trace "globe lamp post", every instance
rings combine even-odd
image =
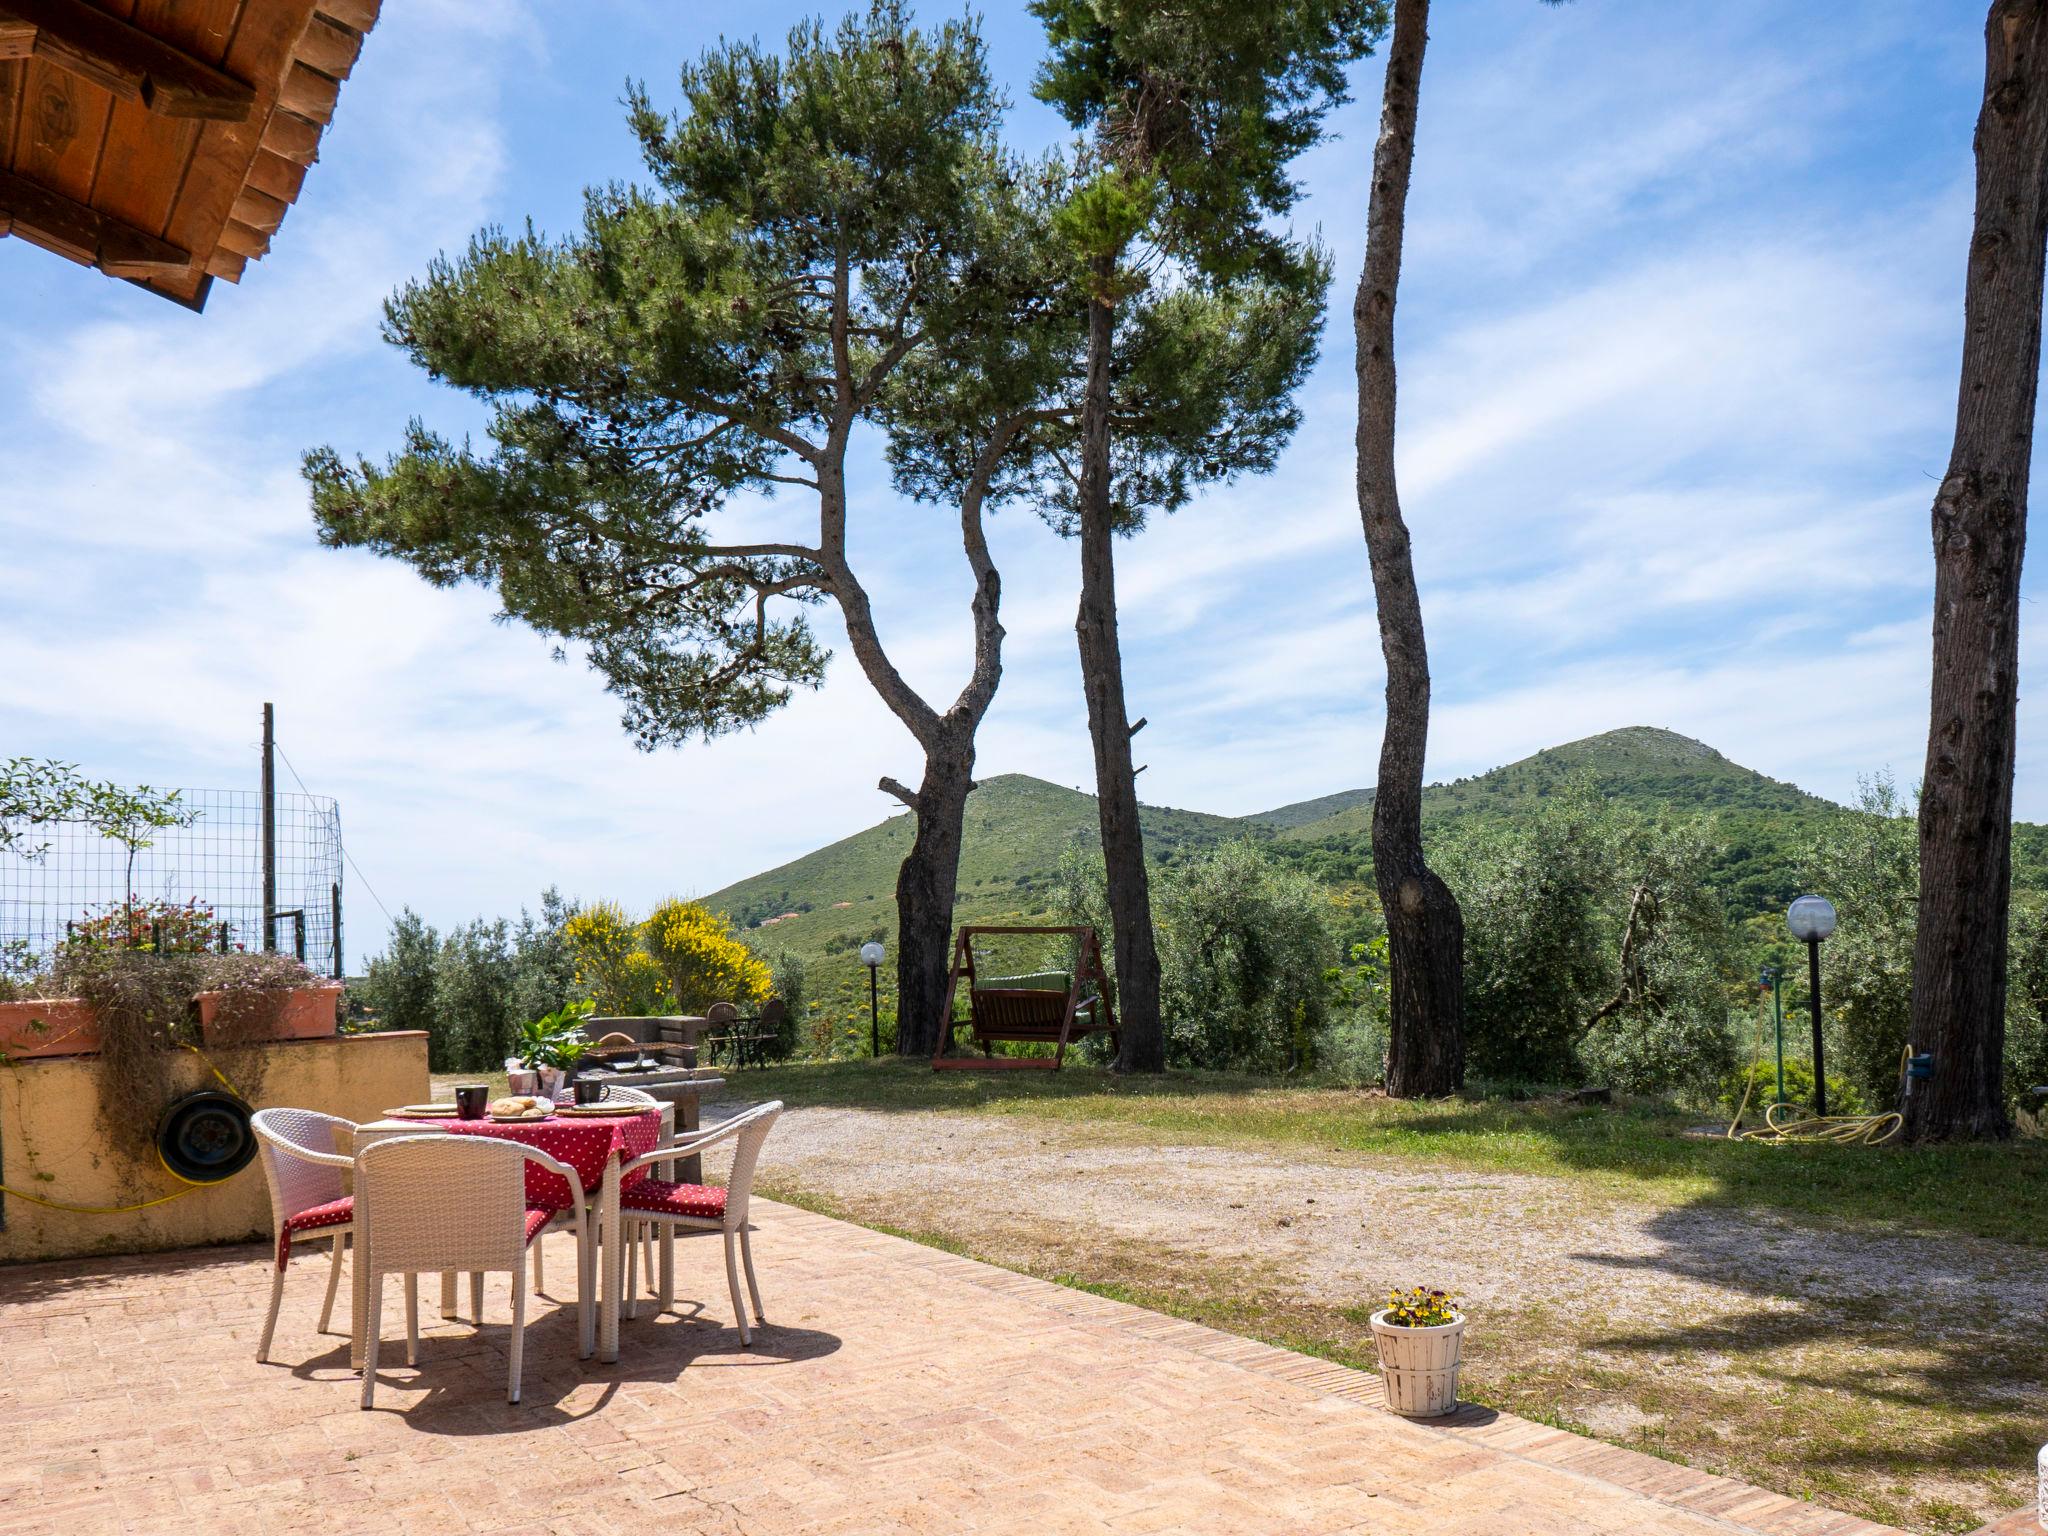
[[[1826,898],[1810,894],[1797,897],[1787,911],[1788,928],[1795,939],[1807,945],[1809,956],[1809,995],[1811,1018],[1816,1117],[1825,1117],[1827,1113],[1822,1031],[1822,1015],[1820,985],[1820,945],[1836,930],[1837,911]]]
[[[878,969],[885,959],[885,947],[881,941],[872,940],[862,945],[859,954],[862,962],[870,971],[871,1038],[871,1057],[879,1058],[878,991]]]

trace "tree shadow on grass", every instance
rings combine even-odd
[[[2048,1403],[2048,1340],[2038,1326],[2048,1282],[2030,1279],[2040,1268],[2034,1254],[1987,1245],[1750,1219],[1689,1206],[1658,1213],[1644,1227],[1661,1245],[1652,1256],[1579,1253],[1579,1260],[1619,1270],[1655,1270],[1754,1298],[1719,1314],[1587,1337],[1587,1347],[1655,1361],[1740,1361],[1747,1376],[1786,1389],[1788,1425],[1815,1409],[1811,1433],[1801,1434],[1797,1459],[1805,1466],[1910,1477],[1941,1474],[1981,1484],[1987,1475],[2016,1478],[2031,1467]],[[1890,1411],[1881,1425],[1821,1408],[1831,1394]],[[1745,1230],[1755,1232],[1759,1247],[1746,1254],[1739,1245]]]

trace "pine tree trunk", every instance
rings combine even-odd
[[[1129,1073],[1164,1070],[1164,1045],[1159,1006],[1159,974],[1117,630],[1109,453],[1110,353],[1114,315],[1110,301],[1091,300],[1086,389],[1084,398],[1080,516],[1081,589],[1076,628],[1096,771],[1099,819],[1114,937],[1114,968],[1121,1041],[1118,1069]],[[1114,260],[1096,259],[1097,292],[1108,292]]]
[[[1953,455],[1931,511],[1936,572],[1930,730],[1919,817],[1920,891],[1912,1005],[1913,1048],[1933,1056],[1933,1077],[1910,1081],[1905,1101],[1906,1133],[1913,1140],[2008,1136],[2002,1085],[2017,691],[2019,596],[2041,344],[2045,241],[2048,237],[2048,5],[2041,0],[1995,0],[1988,17],[1986,90],[1976,132],[1977,194],[1965,298],[1965,334]]]
[[[971,733],[963,739],[944,737],[928,754],[915,808],[916,830],[911,850],[900,865],[896,889],[898,916],[897,975],[897,1049],[902,1056],[930,1057],[939,1045],[949,1002],[947,991],[953,932],[953,916],[963,836],[965,806],[973,784],[974,747]]]
[[[1408,531],[1399,506],[1394,461],[1396,402],[1393,324],[1428,18],[1428,0],[1398,0],[1387,66],[1380,131],[1374,154],[1366,256],[1354,307],[1358,387],[1357,490],[1375,591],[1386,674],[1386,719],[1371,821],[1375,880],[1388,927],[1391,1018],[1386,1080],[1388,1094],[1401,1097],[1443,1095],[1462,1085],[1464,1073],[1462,915],[1453,893],[1425,862],[1421,831],[1421,801],[1431,683]]]

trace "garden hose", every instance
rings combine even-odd
[[[135,1203],[112,1206],[93,1206],[52,1199],[0,1183],[0,1194],[14,1197],[45,1208],[79,1214],[123,1214],[147,1209],[169,1203],[214,1186],[189,1180],[171,1168],[159,1147],[156,1155],[165,1172],[185,1186],[165,1195]],[[212,1075],[228,1092],[240,1095],[212,1061],[197,1046],[186,1043],[183,1047],[199,1057]]]
[[[1903,1116],[1896,1111],[1870,1115],[1818,1116],[1804,1115],[1788,1103],[1774,1103],[1764,1111],[1765,1126],[1744,1132],[1740,1127],[1756,1085],[1757,1070],[1764,1060],[1764,1024],[1760,1010],[1755,1057],[1746,1078],[1744,1093],[1726,1134],[1727,1139],[1769,1143],[1854,1144],[1877,1146],[1890,1140],[1903,1129]],[[1902,1081],[1911,1045],[1902,1050],[1901,1065]],[[1798,1116],[1780,1121],[1781,1114]]]

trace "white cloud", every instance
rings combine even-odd
[[[1402,486],[1424,585],[1436,685],[1431,774],[1470,774],[1571,737],[1633,723],[1686,730],[1759,770],[1841,797],[1871,768],[1917,776],[1926,710],[1927,509],[1953,414],[1975,27],[1880,5],[1851,29],[1760,3],[1647,11],[1590,0],[1556,11],[1508,0],[1437,21],[1400,321]],[[842,653],[827,684],[757,731],[682,752],[634,753],[598,680],[526,631],[492,624],[487,593],[431,591],[398,566],[313,548],[296,456],[312,442],[380,453],[414,411],[461,431],[476,407],[417,378],[375,338],[381,296],[483,222],[569,205],[575,155],[617,153],[616,80],[624,68],[657,76],[710,40],[697,8],[609,5],[602,21],[638,38],[668,26],[664,57],[618,59],[551,9],[443,0],[387,11],[276,252],[196,319],[33,253],[0,303],[0,414],[25,424],[0,444],[0,748],[76,758],[107,775],[192,784],[250,782],[259,703],[275,698],[285,747],[315,790],[340,796],[351,851],[384,897],[442,921],[514,909],[548,883],[634,902],[717,887],[891,814],[877,777],[916,778],[917,753]],[[1121,626],[1148,801],[1240,813],[1371,781],[1383,676],[1352,483],[1349,294],[1377,85],[1368,80],[1340,142],[1309,157],[1305,222],[1323,221],[1340,265],[1324,363],[1304,394],[1304,429],[1276,475],[1216,491],[1119,549]],[[1092,769],[1072,631],[1076,554],[1024,509],[1005,510],[991,532],[1005,577],[1006,679],[982,736],[979,768],[1086,786]],[[967,675],[967,578],[946,510],[895,504],[862,450],[854,547],[893,657],[929,698],[947,702]],[[2020,810],[2048,818],[2048,713],[2022,709]],[[745,527],[801,527],[808,509],[794,496],[738,511]],[[2048,661],[2033,601],[2022,634],[2026,677]],[[1016,85],[1034,62],[1025,42],[996,60]],[[785,20],[765,13],[744,26],[775,37]]]

